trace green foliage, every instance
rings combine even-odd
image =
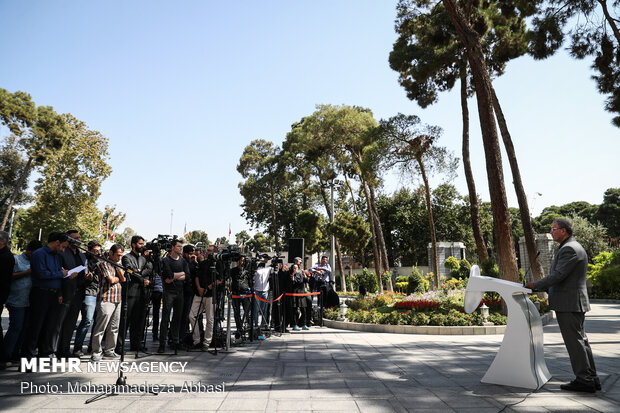
[[[260,252],[271,251],[274,247],[274,242],[273,237],[267,236],[259,231],[246,243],[249,250],[255,252]]]
[[[443,283],[441,287],[444,291],[451,290],[456,290],[465,289],[467,285],[468,281],[468,278],[452,278],[447,280]]]
[[[349,254],[356,253],[363,249],[367,246],[371,236],[370,225],[364,218],[359,215],[355,215],[345,211],[342,211],[335,214],[334,222],[330,226],[333,234],[338,240],[342,248]]]
[[[495,278],[499,278],[499,271],[498,267],[493,258],[489,257],[489,258],[485,260],[480,263],[480,269],[481,275]]]
[[[592,293],[593,297],[602,298],[620,298],[620,249],[613,252],[602,252],[593,259],[594,264],[589,264],[588,273],[588,278],[592,284]]]
[[[325,217],[312,210],[302,210],[297,213],[294,233],[296,238],[304,238],[304,245],[305,251],[309,254],[315,254],[323,251],[329,246],[329,241],[326,230],[327,224]]]
[[[620,240],[620,188],[610,188],[605,191],[603,201],[595,215],[595,217],[607,230],[609,236]]]
[[[609,249],[609,247],[605,241],[606,233],[606,229],[599,223],[594,224],[583,218],[577,216],[572,218],[573,230],[573,234],[576,239],[583,247],[588,255],[590,261],[600,253]]]
[[[211,243],[206,232],[201,230],[193,230],[186,234],[185,241],[190,244],[195,245],[199,242],[201,247],[205,248],[211,244]]]
[[[445,260],[444,265],[446,268],[450,270],[450,274],[453,278],[459,274],[460,264],[458,259],[452,256],[450,256]]]
[[[15,190],[15,186],[21,173],[24,169],[26,165],[26,160],[22,153],[17,146],[16,139],[14,136],[9,136],[4,139],[0,149],[0,165],[3,165],[0,169],[0,213],[6,211],[11,196]],[[15,206],[22,205],[32,200],[32,197],[26,192],[28,188],[28,178],[31,172],[28,171],[20,188],[19,193],[14,203]]]
[[[533,20],[534,29],[530,35],[531,47],[531,54],[538,59],[546,58],[554,54],[564,43],[564,37],[568,36],[570,40],[569,50],[571,55],[578,59],[592,58],[592,67],[597,73],[591,77],[596,81],[598,92],[608,95],[605,109],[615,115],[611,123],[620,128],[620,69],[620,44],[619,25],[620,17],[617,1],[571,0],[551,0],[544,3],[544,7],[540,7],[537,15]]]
[[[576,202],[572,202],[559,206],[552,206],[544,208],[540,215],[535,220],[535,227],[538,232],[543,233],[547,233],[556,219],[575,216],[579,216],[586,219],[587,221],[594,222],[594,218],[600,206],[590,204],[584,201],[578,201]]]
[[[376,275],[374,272],[370,272],[367,268],[364,268],[361,274],[358,274],[357,279],[358,286],[363,285],[367,292],[372,293],[378,291],[378,283]]]
[[[395,287],[396,291],[401,292],[407,292],[408,294],[408,287],[409,283],[406,281],[402,282],[404,281],[398,282],[398,280],[395,284]]]
[[[428,280],[425,280],[423,274],[418,268],[414,266],[407,280],[408,281],[407,288],[407,294],[412,294],[418,292],[424,292],[429,290],[429,285]]]
[[[427,245],[431,242],[429,224],[424,197],[424,187],[414,190],[402,188],[391,196],[379,196],[377,202],[378,211],[383,225],[386,244],[388,251],[388,256],[392,262],[398,258],[402,266],[428,265]],[[441,184],[433,190],[431,198],[434,222],[438,240],[458,240],[464,242],[468,251],[476,250],[471,227],[470,210],[465,198],[458,193],[454,186],[447,184]],[[490,222],[490,211],[481,211],[488,216]]]
[[[98,132],[91,130],[82,122],[67,113],[58,123],[67,131],[68,140],[66,144],[53,152],[46,152],[50,147],[40,148],[45,154],[45,166],[41,171],[35,187],[36,196],[34,204],[20,222],[20,233],[24,241],[37,238],[41,228],[44,238],[52,231],[65,231],[69,229],[77,229],[85,240],[96,238],[99,233],[101,213],[96,206],[96,201],[100,194],[101,183],[111,174],[111,168],[108,164],[108,139]],[[122,222],[113,222],[118,226]]]
[[[461,259],[459,262],[459,272],[458,276],[461,278],[468,278],[470,274],[471,266],[471,264],[465,259]]]

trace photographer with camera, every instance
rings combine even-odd
[[[86,256],[88,260],[88,268],[91,278],[86,282],[85,289],[85,295],[81,310],[81,321],[76,330],[76,334],[74,343],[73,354],[79,357],[83,356],[83,343],[88,332],[94,324],[94,316],[96,308],[99,289],[99,276],[96,270],[97,262],[96,256],[100,256],[102,247],[97,241],[90,241],[87,246],[88,250]],[[92,344],[88,346],[92,349]],[[92,342],[92,333],[91,335],[91,344]]]
[[[144,313],[147,302],[148,289],[151,283],[152,267],[143,254],[151,252],[145,250],[145,241],[143,237],[136,235],[131,238],[131,252],[123,256],[122,261],[122,265],[133,271],[133,273],[130,280],[122,284],[122,288],[127,288],[127,318],[122,310],[119,333],[116,348],[116,353],[121,354],[121,348],[124,344],[126,335],[128,328],[130,331],[130,351],[140,351],[145,352],[148,350],[140,344],[143,340],[145,316]],[[125,318],[128,322],[125,326]]]
[[[242,255],[237,262],[237,266],[230,271],[231,279],[231,290],[233,295],[243,296],[251,294],[249,275],[250,275],[246,267],[246,258]],[[241,336],[243,333],[244,321],[250,322],[249,316],[250,310],[250,297],[236,298],[232,297],[232,303],[237,333]],[[242,316],[241,309],[243,307],[243,314]]]
[[[160,344],[157,352],[162,354],[165,350],[165,345],[168,334],[168,325],[170,321],[170,312],[173,311],[173,317],[170,326],[172,338],[172,348],[176,351],[179,345],[179,333],[183,307],[183,296],[184,282],[185,278],[190,276],[190,271],[186,261],[182,257],[182,252],[183,246],[181,240],[174,238],[171,242],[171,250],[169,255],[165,257],[162,261],[163,297],[163,307],[160,328]]]
[[[198,272],[193,284],[194,288],[194,295],[189,315],[190,326],[192,329],[192,340],[194,348],[200,348],[206,351],[212,339],[214,327],[213,294],[214,282],[216,285],[221,284],[221,280],[219,276],[220,271],[218,269],[219,265],[214,256],[215,246],[209,246],[206,251],[206,258],[199,262]],[[206,313],[206,326],[204,329],[204,341],[202,345],[200,343],[200,329],[197,319],[201,322],[202,314]]]
[[[188,244],[183,247],[183,258],[187,263],[190,270],[190,276],[185,279],[184,284],[184,301],[180,332],[179,334],[184,343],[186,336],[190,333],[189,320],[189,313],[193,302],[194,292],[194,281],[196,277],[198,269],[198,264],[197,257],[194,246]]]

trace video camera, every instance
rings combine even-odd
[[[162,250],[165,251],[170,252],[174,241],[178,239],[176,234],[172,236],[159,234],[157,237],[150,242],[146,243],[144,247],[143,246],[143,251],[150,250],[152,251],[151,256],[154,259],[161,257]]]
[[[225,249],[224,249],[218,253],[213,254],[215,260],[226,262],[230,262],[237,261],[243,257],[246,257],[240,251],[238,245],[230,245]]]

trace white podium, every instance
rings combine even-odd
[[[543,386],[551,377],[544,358],[542,322],[538,311],[526,294],[531,293],[530,289],[524,288],[521,284],[494,278],[481,276],[479,267],[475,265],[471,269],[464,302],[465,311],[470,314],[477,309],[485,292],[492,291],[499,293],[507,304],[508,312],[506,329],[500,349],[481,382],[532,389],[537,389]]]

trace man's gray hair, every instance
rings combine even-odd
[[[572,236],[573,232],[573,228],[572,223],[568,219],[560,218],[553,221],[558,224],[558,228],[564,228],[569,236]]]
[[[8,233],[4,231],[0,231],[0,241],[4,240],[5,241],[8,243],[9,238],[9,234]]]

